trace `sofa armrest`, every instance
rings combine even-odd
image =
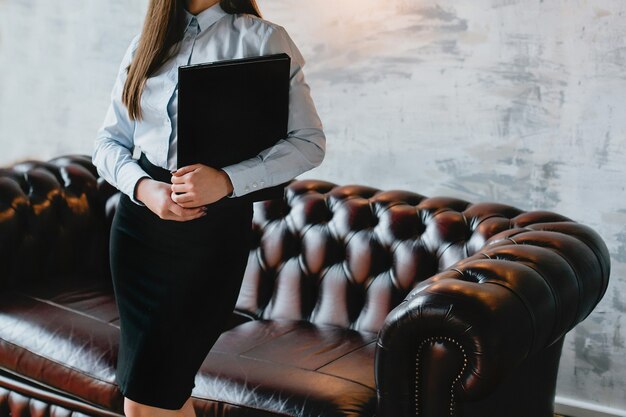
[[[375,374],[379,404],[378,416],[437,416],[454,415],[459,402],[479,400],[491,393],[501,381],[527,359],[561,341],[564,335],[591,312],[606,291],[610,269],[609,254],[605,244],[593,230],[574,222],[555,222],[528,225],[502,232],[489,239],[480,251],[417,285],[388,315],[379,333],[375,359]]]

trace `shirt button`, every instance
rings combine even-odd
[[[252,185],[255,189],[257,187],[257,183],[255,182],[254,181]]]

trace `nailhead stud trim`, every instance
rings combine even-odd
[[[435,341],[443,342],[444,341],[454,343],[460,350],[463,356],[463,364],[461,369],[451,384],[450,393],[450,404],[449,409],[451,417],[454,417],[455,408],[454,389],[456,384],[460,379],[467,366],[468,361],[466,352],[461,344],[451,337],[438,336],[434,336],[424,339],[419,345],[417,350],[415,367],[416,371],[415,376],[415,412],[417,417],[419,417],[419,372],[420,356],[423,348],[427,343]]]

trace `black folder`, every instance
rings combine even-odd
[[[180,66],[178,68],[178,117],[177,160],[178,168],[198,162],[218,169],[256,156],[260,151],[272,146],[279,140],[287,137],[288,129],[290,66],[290,56],[285,53],[225,60]],[[251,192],[235,198],[225,197],[211,204],[226,205],[246,201],[259,201],[283,197],[288,182],[256,190],[249,184]]]

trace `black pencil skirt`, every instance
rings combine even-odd
[[[221,333],[235,305],[247,263],[251,243],[253,207],[251,202],[212,207],[209,203],[207,215],[188,221],[163,220],[146,207],[135,204],[126,194],[122,194],[113,218],[110,235],[110,262],[114,292],[120,318],[120,340],[116,371],[116,381],[123,396],[140,403],[171,410],[180,409],[191,394],[198,369]],[[156,180],[170,183],[171,172],[154,165],[142,154],[138,164]]]

